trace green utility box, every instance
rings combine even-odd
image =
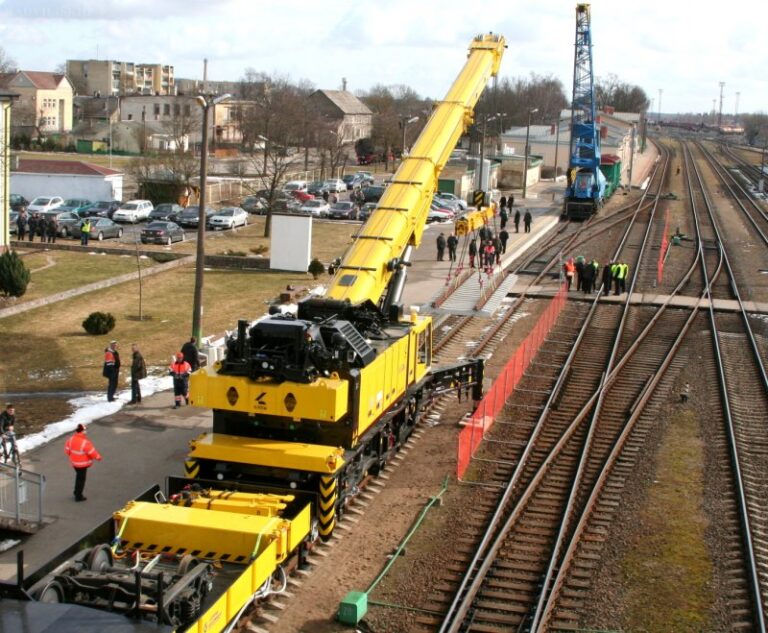
[[[367,613],[367,593],[352,591],[347,594],[341,602],[338,611],[338,619],[342,624],[354,625],[358,624]]]

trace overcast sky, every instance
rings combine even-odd
[[[339,89],[344,76],[351,91],[364,90],[375,84],[407,84],[423,96],[442,98],[461,67],[469,42],[476,33],[492,31],[504,35],[509,45],[502,64],[501,76],[553,75],[561,80],[570,99],[575,25],[575,1],[555,0],[205,0],[0,0],[0,46],[26,70],[53,70],[67,59],[97,59],[172,64],[177,77],[202,78],[202,58],[209,58],[209,79],[238,80],[247,67],[309,81],[319,88]],[[595,0],[591,3],[594,74],[599,78],[614,74],[627,83],[640,85],[654,101],[653,110],[658,111],[660,88],[662,112],[710,112],[720,93],[719,82],[725,81],[723,111],[731,114],[736,108],[736,92],[740,92],[738,112],[768,111],[768,42],[768,4],[765,0],[699,1],[694,3],[665,0],[620,1]]]

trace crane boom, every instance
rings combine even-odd
[[[592,53],[591,16],[589,4],[578,4],[576,8],[576,24],[573,90],[571,109],[571,136],[565,198],[565,213],[570,218],[588,218],[603,202],[605,190],[605,178],[600,169],[601,160],[599,127],[596,117],[596,110]]]
[[[436,189],[439,176],[458,140],[472,120],[472,111],[490,77],[497,74],[505,46],[503,37],[492,35],[480,35],[475,38],[469,48],[468,60],[443,101],[437,103],[427,123],[408,156],[403,161],[383,195],[377,207],[347,253],[328,290],[327,297],[357,305],[365,301],[379,303],[408,246],[417,247],[420,243],[433,193]]]

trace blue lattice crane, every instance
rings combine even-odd
[[[569,219],[582,219],[590,217],[604,202],[606,180],[600,169],[600,130],[596,118],[596,111],[592,52],[590,4],[578,4],[576,8],[576,26],[573,91],[571,109],[571,136],[564,212]]]

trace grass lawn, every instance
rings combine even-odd
[[[104,348],[112,338],[120,341],[125,365],[130,362],[130,343],[138,342],[149,366],[165,366],[190,334],[194,281],[194,266],[187,266],[144,279],[142,286],[142,312],[149,320],[138,321],[139,283],[135,281],[46,306],[0,321],[0,391],[90,390],[103,388],[101,373]],[[227,330],[234,330],[239,318],[254,318],[265,313],[269,303],[288,285],[311,286],[314,282],[307,273],[243,272],[227,270],[214,270],[205,272],[203,328],[205,334],[221,335]],[[41,270],[33,278],[36,284],[59,287],[54,280],[44,281],[43,274],[56,275],[67,269],[71,278],[85,282],[86,272],[99,278],[111,276],[102,271],[108,260],[115,263],[114,275],[135,269],[134,257],[92,256],[76,253],[55,253],[67,264]],[[360,225],[338,223],[316,223],[313,232],[313,255],[325,262],[343,254]],[[235,233],[230,231],[213,234],[205,247],[210,254],[226,248],[247,251],[250,246],[268,242],[263,237],[263,217],[259,222]],[[95,310],[113,313],[117,320],[116,328],[108,335],[97,337],[86,335],[80,323]],[[52,251],[27,260],[32,269],[47,262],[46,255],[52,256]]]
[[[87,254],[65,251],[50,250],[46,252],[28,250],[22,259],[32,272],[30,283],[24,296],[19,298],[19,302],[28,301],[88,284],[93,282],[137,271],[136,257],[128,254],[121,256],[97,254]],[[153,260],[146,258],[140,259],[142,268],[148,268],[154,264]]]

